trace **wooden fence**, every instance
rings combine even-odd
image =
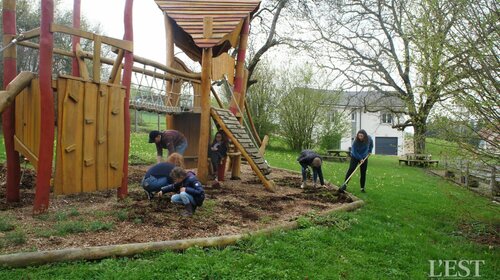
[[[498,200],[500,197],[500,175],[498,172],[500,165],[487,165],[484,163],[470,160],[451,158],[445,158],[442,165],[445,169],[445,176],[451,178],[457,179],[457,182],[461,184],[485,195],[490,196]]]

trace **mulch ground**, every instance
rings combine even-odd
[[[148,201],[139,183],[148,166],[131,166],[129,170],[129,197],[121,202],[116,199],[116,190],[72,195],[51,196],[48,214],[32,216],[32,208],[34,197],[35,173],[30,169],[25,170],[22,181],[21,202],[9,204],[5,203],[5,169],[0,165],[0,217],[12,223],[16,228],[9,232],[18,232],[24,238],[24,242],[16,242],[16,238],[8,237],[9,231],[0,232],[0,239],[12,241],[3,243],[0,247],[1,254],[25,251],[51,250],[74,247],[82,247],[169,240],[215,236],[242,233],[293,220],[300,216],[313,211],[320,212],[333,209],[344,203],[352,202],[351,198],[344,195],[338,196],[334,188],[330,185],[325,188],[300,188],[301,179],[299,174],[281,170],[274,170],[270,176],[277,184],[277,192],[273,193],[266,191],[248,166],[242,165],[242,180],[226,180],[219,186],[212,186],[211,182],[205,186],[206,198],[204,205],[198,208],[193,218],[180,217],[181,206],[170,203],[169,196]]]

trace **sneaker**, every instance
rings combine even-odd
[[[361,188],[361,192],[364,193],[366,193],[365,188]]]
[[[305,188],[305,183],[303,182],[300,187],[301,189]]]

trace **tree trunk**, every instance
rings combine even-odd
[[[426,138],[427,124],[424,122],[420,121],[416,121],[414,125],[414,137],[413,142],[414,140],[414,153],[418,154],[422,154],[425,153],[425,146]]]

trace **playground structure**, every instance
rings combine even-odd
[[[242,124],[245,111],[251,123],[251,116],[245,108],[246,71],[244,66],[251,15],[258,9],[260,1],[250,0],[228,1],[154,1],[164,13],[167,57],[165,65],[133,54],[132,0],[125,0],[124,16],[125,34],[121,40],[80,30],[80,0],[74,0],[73,27],[59,25],[53,22],[54,6],[53,0],[42,0],[41,27],[16,35],[16,0],[3,0],[3,24],[4,60],[4,82],[7,86],[5,91],[0,92],[0,108],[3,112],[3,128],[7,158],[7,171],[6,198],[8,202],[19,201],[20,164],[19,152],[32,163],[37,173],[35,198],[33,212],[37,214],[48,210],[51,183],[56,194],[67,194],[117,188],[119,199],[127,196],[128,163],[130,140],[130,121],[129,108],[167,114],[167,128],[183,132],[190,143],[185,155],[187,167],[197,167],[197,177],[206,184],[209,168],[208,151],[212,117],[216,125],[226,133],[236,150],[230,153],[233,177],[238,177],[242,155],[266,188],[274,192],[274,183],[267,178],[270,169],[259,150],[260,140],[253,130],[249,134]],[[39,49],[39,73],[16,72],[16,45]],[[229,109],[211,107],[211,94],[222,105],[211,83],[225,77],[233,95]],[[60,74],[54,80],[52,75],[53,54],[72,57],[72,73]],[[201,73],[193,73],[173,54],[175,45],[188,56],[201,64]],[[53,33],[60,33],[72,36],[72,51],[54,49]],[[79,43],[82,38],[93,42],[93,52],[83,52]],[[113,47],[116,58],[101,57],[102,45]],[[143,77],[135,77],[137,96],[131,101],[132,73]],[[101,70],[103,63],[112,66],[109,77],[103,79]],[[227,53],[231,48],[238,49],[236,60]],[[28,41],[39,36],[39,44]],[[53,169],[54,145],[56,150],[55,165]],[[54,139],[55,130],[57,126],[57,139]],[[251,133],[257,139],[254,144]]]

